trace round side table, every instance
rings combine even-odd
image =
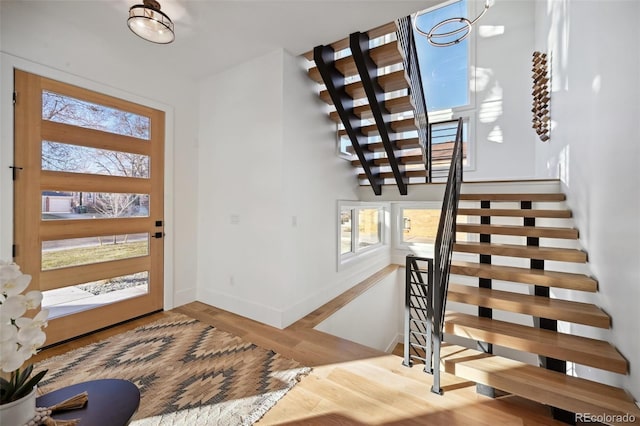
[[[118,379],[100,379],[76,384],[53,391],[38,397],[36,401],[36,407],[50,407],[85,391],[88,393],[88,402],[84,408],[52,414],[53,419],[61,420],[80,419],[82,425],[103,426],[126,426],[139,407],[140,399],[139,389],[130,381]]]

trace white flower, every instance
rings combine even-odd
[[[18,294],[18,295],[11,296],[7,297],[0,307],[0,322],[9,322],[18,318],[22,316],[26,312],[28,303],[25,295]]]
[[[9,343],[17,340],[17,334],[18,330],[16,326],[10,323],[6,322],[2,322],[0,325],[0,343],[4,346],[5,342]]]
[[[27,330],[23,333],[24,330],[22,329],[18,332],[17,339],[20,346],[19,352],[21,352],[23,357],[25,361],[37,353],[37,349],[45,343],[46,337],[45,333],[40,329],[32,328]]]
[[[29,292],[25,294],[26,300],[26,304],[27,310],[34,309],[36,309],[41,304],[43,297],[42,293],[39,291],[35,291],[35,290]]]
[[[23,363],[27,361],[46,341],[46,336],[42,329],[47,326],[48,310],[43,309],[32,318],[23,317],[26,311],[38,308],[42,301],[42,293],[38,291],[30,291],[24,295],[20,293],[26,290],[31,280],[31,276],[22,274],[18,265],[0,260],[0,370],[11,373],[20,369]]]
[[[9,276],[9,274],[0,273],[0,292],[7,296],[17,295],[23,292],[28,286],[31,280],[31,276],[29,275]],[[3,275],[7,275],[6,279]]]
[[[11,372],[18,369],[25,361],[23,352],[20,351],[20,347],[17,341],[11,341],[7,342],[3,342],[0,348],[0,369],[5,372]]]
[[[48,309],[42,309],[33,319],[29,318],[23,317],[15,319],[15,324],[19,329],[18,335],[19,339],[31,339],[28,337],[24,338],[20,336],[29,336],[36,331],[40,331],[48,325],[47,319],[48,315]]]
[[[19,266],[14,263],[7,262],[0,260],[0,282],[8,281],[9,280],[14,279],[21,275]]]

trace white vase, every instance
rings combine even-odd
[[[36,415],[36,387],[34,387],[32,392],[18,400],[5,404],[0,405],[0,425],[5,426],[22,426],[29,422]]]

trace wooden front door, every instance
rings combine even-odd
[[[25,72],[15,70],[14,260],[24,272],[32,275],[31,288],[44,292],[43,307],[50,311],[46,345],[59,342],[163,308],[163,246],[164,112]]]

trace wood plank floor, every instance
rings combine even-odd
[[[443,375],[444,397],[430,393],[431,377],[424,373],[419,365],[409,368],[402,366],[402,357],[385,353],[314,330],[310,326],[344,304],[344,299],[326,305],[299,322],[284,330],[273,328],[199,302],[190,303],[175,310],[293,359],[313,368],[312,373],[306,377],[260,420],[260,425],[412,425],[563,425],[551,418],[547,407],[513,396],[492,399],[475,394],[475,385],[449,375]],[[58,355],[82,346],[96,342],[161,318],[166,313],[157,313],[44,350],[34,357],[34,361]],[[371,285],[364,282],[362,288],[348,296],[353,297]]]

